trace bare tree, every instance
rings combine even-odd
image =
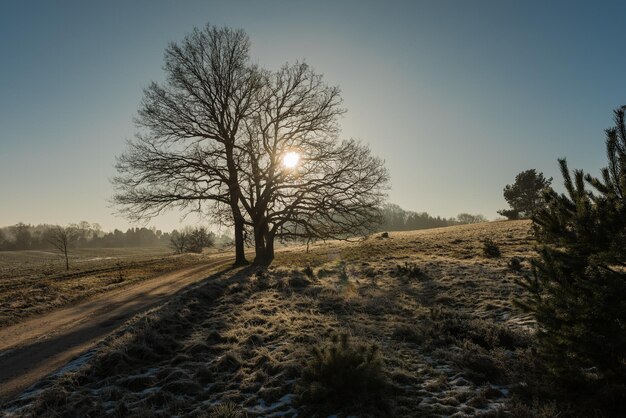
[[[182,254],[186,252],[188,244],[189,238],[188,234],[185,230],[179,231],[175,230],[171,232],[170,241],[170,246],[174,251],[174,252],[178,254]]]
[[[148,219],[169,208],[178,208],[188,212],[216,210],[220,213],[219,220],[234,225],[236,264],[245,264],[243,228],[245,221],[239,205],[239,175],[237,157],[237,144],[242,123],[254,110],[256,92],[261,86],[261,77],[256,67],[250,64],[249,53],[250,41],[244,31],[225,28],[217,28],[207,25],[203,30],[196,29],[179,44],[171,43],[165,51],[165,70],[167,78],[163,84],[153,83],[144,91],[144,97],[136,122],[141,131],[134,141],[129,142],[127,152],[118,158],[117,168],[119,175],[112,180],[117,190],[113,200],[120,205],[124,214],[133,219]],[[228,217],[223,214],[226,207],[229,211]]]
[[[137,122],[140,132],[117,162],[118,175],[113,181],[117,191],[113,201],[121,206],[123,214],[135,219],[148,219],[170,208],[207,213],[220,222],[234,227],[236,256],[236,264],[245,263],[244,246],[247,228],[252,229],[256,252],[255,262],[266,264],[273,259],[275,238],[292,239],[341,238],[367,231],[379,217],[378,208],[384,199],[388,176],[382,161],[372,155],[367,147],[353,140],[339,141],[337,117],[343,113],[339,89],[325,84],[321,77],[304,64],[287,65],[275,72],[266,71],[249,64],[249,40],[243,32],[207,26],[204,30],[195,30],[180,44],[170,44],[165,53],[166,83],[153,83],[145,91]]]
[[[206,248],[214,246],[215,242],[215,233],[208,231],[206,227],[199,227],[193,228],[188,226],[179,231],[173,231],[170,240],[170,246],[176,253],[181,254],[186,252],[201,253]]]
[[[209,248],[214,246],[215,240],[215,233],[208,231],[206,227],[197,227],[193,229],[190,235],[190,242],[188,247],[188,251],[196,253],[201,253],[205,248]]]
[[[246,121],[247,141],[241,161],[241,202],[249,216],[248,221],[253,230],[256,253],[255,263],[268,264],[274,259],[274,239],[301,239],[308,241],[319,239],[342,238],[368,233],[374,223],[380,220],[379,208],[384,201],[388,175],[382,160],[372,156],[368,148],[355,140],[339,141],[337,119],[343,112],[339,88],[326,85],[321,77],[303,62],[285,66],[275,73],[265,75],[265,87],[260,98],[259,112]]]
[[[48,242],[65,257],[66,270],[69,270],[69,251],[70,247],[79,236],[80,234],[80,229],[73,225],[68,226],[56,226],[48,230]]]
[[[461,213],[457,215],[457,219],[459,223],[464,224],[471,224],[487,222],[487,220],[485,216],[481,214],[477,214],[475,215],[467,213]]]

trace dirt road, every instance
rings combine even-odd
[[[74,357],[90,348],[128,319],[134,315],[163,303],[174,294],[185,289],[189,285],[208,277],[211,273],[228,266],[232,263],[232,257],[221,257],[200,266],[191,267],[172,272],[87,299],[74,305],[50,312],[0,330],[0,403],[14,396],[47,375],[61,367]]]

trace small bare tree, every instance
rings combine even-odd
[[[457,219],[459,223],[464,224],[469,224],[482,223],[487,222],[487,218],[484,215],[480,214],[475,214],[477,215],[466,213],[461,213],[457,215]]]
[[[170,246],[176,254],[183,254],[187,249],[189,238],[189,234],[184,230],[179,231],[175,230],[171,233],[170,240]]]
[[[214,247],[215,241],[215,233],[208,231],[206,227],[199,227],[193,228],[188,226],[179,231],[175,231],[171,234],[170,243],[171,248],[177,253],[180,254],[188,252],[197,253],[201,253],[204,248]]]
[[[76,241],[80,234],[80,229],[73,225],[68,226],[55,226],[48,231],[48,242],[64,256],[66,270],[69,270],[69,250],[71,245]]]

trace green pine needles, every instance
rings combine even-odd
[[[318,404],[327,407],[356,411],[368,406],[375,409],[385,407],[384,399],[388,389],[388,381],[384,371],[382,358],[378,346],[371,344],[355,343],[350,340],[349,335],[345,334],[335,335],[329,343],[320,348],[314,347],[312,357],[303,371],[300,390],[302,400],[310,404]]]
[[[626,132],[625,115],[626,106],[615,110],[615,127],[606,130],[606,144],[608,164],[597,178],[578,170],[570,171],[565,160],[559,160],[566,192],[561,195],[550,189],[545,194],[547,205],[533,216],[535,231],[540,245],[538,258],[533,263],[534,274],[521,283],[529,291],[525,298],[517,301],[518,305],[534,314],[539,326],[539,347],[550,376],[564,392],[584,391],[587,406],[597,411],[623,411],[626,404]]]

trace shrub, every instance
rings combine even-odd
[[[492,239],[488,238],[487,238],[483,240],[483,253],[485,257],[492,258],[496,258],[501,256],[501,252],[499,247]]]
[[[379,236],[382,238],[389,238],[389,234],[388,232],[384,232]]]
[[[304,277],[300,274],[296,274],[289,278],[288,283],[290,287],[297,288],[304,288],[310,285],[311,281]]]
[[[483,319],[473,317],[466,313],[443,307],[434,307],[420,322],[420,333],[432,348],[453,345],[458,346],[467,341],[489,350],[500,348],[512,350],[529,346],[529,337],[527,333],[513,330],[509,327]]]
[[[331,276],[333,272],[329,270],[322,268],[318,270],[317,277],[320,279],[322,279],[326,277]]]
[[[373,344],[355,344],[351,342],[348,334],[334,335],[331,342],[320,348],[314,348],[312,357],[303,370],[300,388],[301,400],[325,406],[347,409],[362,406],[370,401],[378,402],[385,397],[388,387],[388,382],[383,367],[383,362],[378,347]]]
[[[558,409],[554,402],[541,403],[536,399],[530,404],[526,403],[515,397],[507,399],[505,405],[509,416],[520,418],[552,418],[564,416],[563,411]]]
[[[303,273],[310,279],[313,279],[315,275],[314,272],[313,268],[309,265],[308,265],[303,269]]]
[[[396,275],[405,277],[410,278],[419,278],[424,276],[423,271],[416,265],[411,263],[405,262],[405,265],[397,265],[395,270]]]
[[[520,258],[514,257],[509,261],[508,267],[509,266],[510,269],[516,272],[518,272],[522,270],[522,266]]]
[[[339,279],[343,282],[347,282],[349,279],[349,277],[346,265],[342,263],[340,266]]]
[[[205,227],[197,227],[195,228],[187,227],[180,231],[175,231],[172,232],[170,240],[170,246],[175,252],[180,254],[188,252],[197,253],[202,253],[204,248],[213,247],[215,242],[215,235],[213,232],[209,232]]]
[[[232,402],[226,402],[215,406],[212,408],[209,414],[209,418],[246,418],[248,415],[244,412],[237,405]]]

